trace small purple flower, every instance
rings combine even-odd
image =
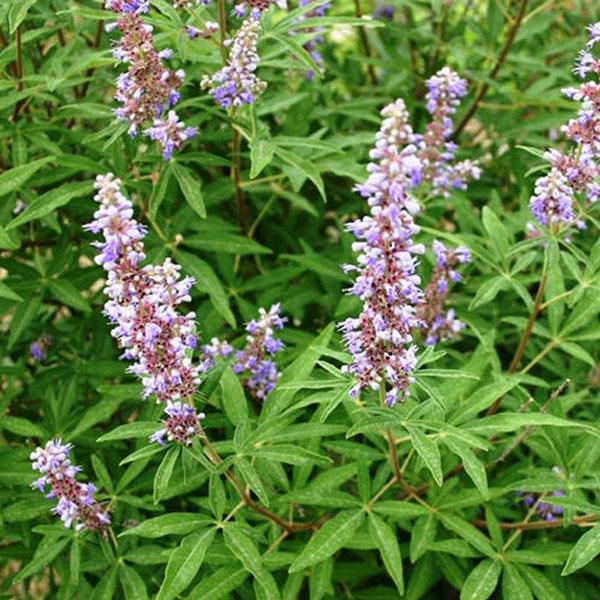
[[[264,400],[274,387],[279,377],[279,373],[276,364],[266,356],[274,354],[283,348],[282,342],[274,337],[275,331],[283,328],[287,318],[280,316],[280,304],[273,304],[268,312],[263,308],[259,308],[259,319],[250,321],[246,326],[246,331],[250,334],[246,337],[247,342],[244,350],[236,352],[233,369],[235,373],[244,374],[243,382],[245,386],[256,399]]]
[[[322,34],[323,28],[303,28],[301,31],[302,34],[316,34],[313,38],[305,42],[303,46],[311,56],[315,64],[322,70],[324,63],[322,56],[317,47],[324,41]],[[298,18],[298,22],[302,22],[308,18],[319,17],[324,17],[331,6],[330,2],[325,1],[311,10],[305,13]],[[306,6],[314,0],[299,0],[299,7]],[[307,71],[307,78],[311,80],[314,76],[314,71]],[[291,30],[289,35],[294,35],[297,33]]]
[[[58,502],[52,512],[60,517],[66,527],[70,527],[74,522],[77,531],[85,528],[94,531],[100,531],[102,535],[106,536],[105,529],[110,523],[109,511],[103,509],[102,505],[94,500],[96,488],[92,483],[83,484],[75,480],[75,475],[80,472],[80,468],[71,464],[69,457],[72,448],[72,444],[63,444],[60,439],[48,441],[44,448],[38,447],[30,456],[32,467],[43,475],[32,483],[32,488],[44,492],[48,484],[51,491],[47,494],[47,498],[56,498]]]
[[[169,160],[172,156],[173,152],[183,146],[184,142],[190,139],[196,135],[198,131],[196,127],[186,127],[184,123],[180,121],[175,111],[169,110],[166,120],[159,118],[154,120],[153,126],[145,130],[145,134],[151,139],[160,143],[163,149],[163,160]]]
[[[215,366],[217,357],[221,357],[226,358],[234,351],[230,344],[225,341],[222,341],[215,337],[211,339],[210,343],[202,346],[200,356],[199,371],[203,373],[207,372]]]
[[[163,420],[164,428],[157,431],[149,437],[149,441],[157,443],[161,445],[165,445],[165,438],[169,441],[175,441],[183,445],[191,445],[194,438],[201,434],[201,420],[205,417],[204,413],[196,413],[194,406],[180,402],[174,402],[168,401],[165,408],[167,418]]]

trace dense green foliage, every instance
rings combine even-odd
[[[560,143],[552,135],[576,110],[560,89],[573,84],[572,63],[587,39],[586,25],[600,19],[596,1],[395,0],[393,20],[358,20],[355,7],[370,15],[376,4],[370,0],[334,0],[327,16],[313,22],[323,29],[324,77],[306,78],[312,59],[289,32],[298,22],[274,6],[263,18],[259,73],[269,86],[253,105],[230,115],[199,87],[201,78],[223,66],[219,43],[186,37],[182,25],[205,9],[175,10],[168,0],[153,0],[149,16],[158,45],[174,49],[173,63],[187,72],[177,112],[200,133],[168,162],[147,138],[131,139],[113,115],[116,68],[104,24],[114,17],[93,0],[3,0],[0,4],[0,266],[1,360],[0,372],[0,596],[9,598],[106,599],[395,598],[595,600],[599,597],[600,508],[600,367],[600,252],[598,207],[590,208],[586,230],[541,241],[525,237],[533,182],[543,169],[540,151]],[[366,203],[351,187],[366,179],[365,163],[380,123],[379,109],[398,97],[404,98],[418,132],[426,121],[424,81],[447,63],[469,82],[469,92],[457,114],[457,124],[481,90],[476,110],[456,139],[462,156],[482,161],[482,178],[448,197],[422,198],[419,239],[429,248],[434,238],[470,248],[473,259],[448,299],[467,326],[455,340],[419,350],[419,365],[408,401],[383,408],[375,391],[350,399],[351,378],[340,370],[350,359],[334,324],[361,311],[359,301],[343,293],[351,282],[339,265],[355,261],[345,222],[366,213]],[[238,349],[245,342],[243,324],[277,301],[290,321],[280,334],[286,348],[275,358],[283,375],[264,403],[252,401],[225,359],[209,372],[195,401],[203,412],[206,441],[189,447],[148,445],[147,436],[160,426],[161,407],[141,400],[141,386],[128,374],[102,311],[104,273],[94,262],[93,236],[81,229],[93,217],[93,178],[111,171],[119,177],[147,231],[147,259],[157,264],[169,255],[196,279],[191,301],[202,342],[218,335]],[[74,457],[112,511],[109,536],[67,528],[50,512],[53,503],[34,489],[29,453],[55,436],[74,444]],[[546,522],[527,508],[518,492],[537,493],[550,502],[556,489],[565,514]],[[44,361],[33,360],[29,345],[40,338],[48,341]],[[418,270],[427,282],[434,262],[429,250]],[[233,131],[242,139],[239,153],[232,149]],[[525,336],[521,358],[513,360]]]

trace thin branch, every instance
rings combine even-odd
[[[15,74],[17,79],[17,84],[16,88],[19,93],[24,90],[23,76],[23,68],[22,45],[21,26],[19,25],[16,30],[15,36],[16,50]],[[17,121],[20,111],[24,103],[23,99],[19,99],[16,103],[12,117],[13,122]]]
[[[359,28],[359,33],[364,52],[367,59],[367,70],[370,82],[373,86],[377,83],[374,68],[371,62],[373,54],[365,27],[361,26]],[[355,16],[360,19],[363,16],[360,4],[360,0],[354,0],[355,12]]]
[[[241,182],[241,167],[240,148],[241,140],[239,130],[233,126],[232,149],[232,157],[231,178],[234,185],[237,209],[238,223],[242,234],[245,234],[247,229],[247,208]]]
[[[519,523],[501,522],[499,524],[500,528],[504,530],[534,530],[560,528],[570,524],[582,527],[589,526],[598,521],[598,515],[593,514],[589,514],[579,517],[575,517],[569,521],[565,521],[565,519],[556,519],[551,521],[517,522]],[[487,520],[478,518],[471,521],[474,525],[480,528],[487,528]]]
[[[544,263],[544,267],[542,275],[535,298],[533,307],[522,336],[520,340],[512,360],[508,369],[508,373],[514,373],[518,368],[530,338],[534,326],[541,309],[547,281],[547,274],[546,263]],[[486,416],[492,415],[496,413],[504,396],[500,396],[488,409]]]
[[[511,25],[506,38],[505,43],[494,65],[487,78],[487,81],[481,85],[475,98],[467,111],[451,135],[451,140],[459,136],[477,110],[480,104],[484,99],[489,89],[490,85],[489,81],[494,80],[504,63],[509,53],[525,15],[528,0],[521,0],[519,10],[515,19]]]

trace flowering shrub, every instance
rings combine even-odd
[[[600,12],[595,3],[584,0],[566,6],[540,0],[509,3],[288,0],[8,0],[0,5],[0,60],[4,68],[0,166],[0,298],[3,358],[0,364],[0,592],[8,598],[243,599],[365,598],[597,600],[600,578],[599,438],[600,339]]]

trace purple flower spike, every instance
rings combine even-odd
[[[44,448],[38,447],[30,456],[32,467],[43,475],[31,484],[33,488],[43,492],[48,484],[51,491],[47,494],[47,498],[56,498],[58,502],[52,513],[59,515],[66,528],[75,523],[75,530],[88,529],[94,531],[99,531],[105,536],[105,529],[110,523],[109,511],[103,509],[102,505],[94,500],[94,494],[97,488],[91,483],[83,484],[75,480],[75,475],[82,469],[71,464],[69,457],[72,448],[72,444],[63,444],[60,439],[48,441]]]
[[[566,138],[576,143],[576,147],[567,154],[554,150],[547,151],[543,157],[552,165],[549,173],[536,180],[534,194],[530,200],[530,210],[539,225],[555,229],[574,225],[580,229],[585,227],[584,223],[577,219],[576,203],[579,196],[586,205],[596,202],[600,194],[600,185],[597,180],[600,175],[600,86],[596,81],[587,81],[576,87],[567,88],[562,91],[568,98],[581,103],[578,115],[560,129]],[[600,22],[589,26],[590,38],[585,49],[581,51],[574,70],[582,79],[591,74],[600,75],[600,59],[595,58],[593,54],[594,47],[600,39]],[[529,229],[535,229],[530,224]]]
[[[158,402],[191,400],[199,382],[199,368],[191,363],[191,355],[196,345],[195,314],[191,312],[185,315],[178,312],[178,305],[191,300],[189,293],[195,279],[180,276],[180,267],[167,258],[162,265],[139,266],[145,256],[142,240],[146,231],[133,217],[133,205],[121,192],[121,181],[109,174],[97,177],[95,186],[98,191],[94,199],[100,204],[92,222],[84,227],[95,233],[102,232],[105,241],[93,243],[100,250],[96,260],[109,273],[105,292],[108,297],[104,312],[114,326],[112,333],[124,351],[122,358],[134,361],[127,370],[141,379],[144,388],[143,397],[155,396]]]
[[[448,196],[451,189],[466,189],[468,179],[479,179],[481,171],[477,163],[469,160],[453,162],[458,146],[449,140],[453,127],[452,117],[461,99],[467,93],[467,83],[448,67],[444,67],[426,82],[428,90],[426,98],[427,102],[427,109],[432,117],[423,135],[417,134],[413,139],[418,148],[417,154],[423,165],[423,180],[431,183],[435,193]]]
[[[367,199],[371,214],[349,224],[347,228],[357,239],[352,248],[358,253],[357,264],[344,266],[345,272],[356,272],[354,284],[347,292],[363,300],[362,311],[358,318],[350,318],[340,324],[345,342],[352,355],[352,363],[345,369],[359,380],[350,395],[356,396],[361,388],[377,389],[383,380],[391,386],[386,395],[386,403],[390,406],[409,395],[408,388],[413,379],[411,374],[416,365],[416,348],[412,343],[411,330],[419,325],[416,308],[421,299],[420,279],[416,273],[417,255],[424,253],[423,246],[414,242],[413,238],[419,230],[412,217],[421,209],[411,193],[411,189],[420,182],[422,165],[412,144],[413,134],[408,122],[408,115],[403,101],[399,100],[382,109],[383,122],[370,155],[372,161],[368,166],[369,178],[355,189]]]
[[[449,289],[450,282],[460,281],[461,277],[456,268],[459,264],[465,264],[470,262],[470,253],[467,248],[459,247],[452,250],[446,247],[442,242],[435,240],[433,244],[433,250],[436,260],[434,271],[430,282],[425,290],[423,301],[416,310],[421,322],[420,328],[426,345],[435,345],[440,341],[450,339],[464,328],[464,323],[455,318],[455,313],[453,309],[445,311],[444,307]]]
[[[164,111],[172,107],[179,98],[178,90],[183,83],[184,75],[183,70],[173,71],[163,66],[163,61],[171,58],[172,52],[169,48],[159,52],[154,48],[153,28],[142,20],[140,15],[148,11],[149,2],[140,0],[106,0],[105,7],[119,14],[119,18],[108,29],[118,29],[122,35],[119,43],[113,47],[113,56],[119,61],[127,65],[127,72],[118,75],[115,98],[122,104],[115,112],[115,116],[129,124],[128,134],[134,138],[143,126],[149,122],[154,124],[143,132],[152,139],[159,141],[163,147],[163,157],[168,160],[175,149],[179,149],[186,140],[196,134],[195,128],[185,128],[174,111],[170,111],[166,119],[160,118]]]
[[[235,356],[234,372],[245,375],[243,382],[245,386],[255,398],[262,400],[272,391],[279,377],[279,373],[276,364],[265,356],[272,355],[283,348],[281,340],[274,338],[275,330],[282,329],[288,318],[280,317],[280,303],[271,306],[268,312],[263,308],[259,308],[259,318],[248,323],[245,330],[249,333],[246,346],[243,351],[238,351]]]

